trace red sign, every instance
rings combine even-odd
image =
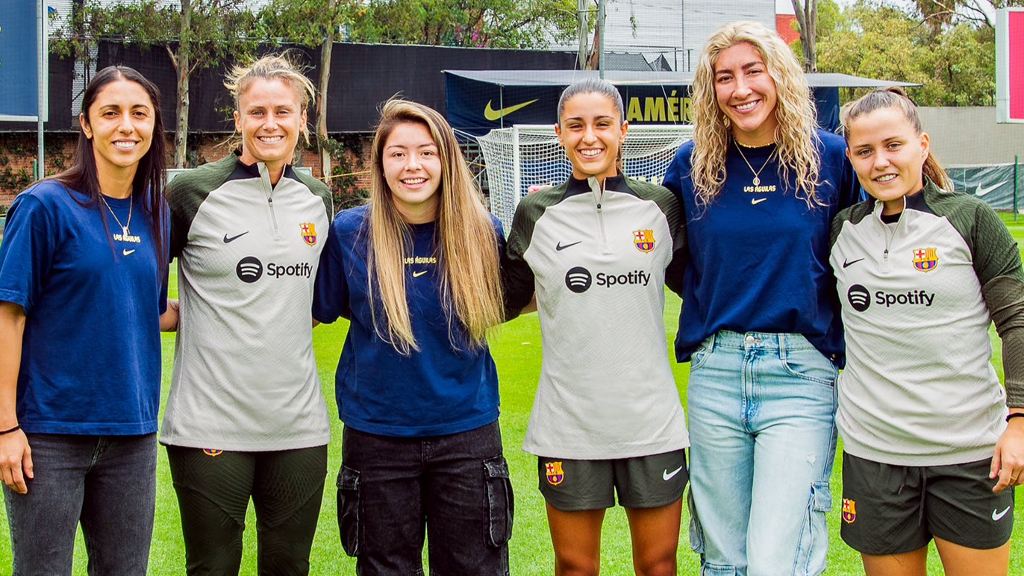
[[[997,122],[1024,123],[1024,8],[1005,8],[997,11],[996,40],[996,96]]]
[[[1010,11],[1008,15],[1008,63],[1009,113],[1010,119],[1024,121],[1024,11]]]

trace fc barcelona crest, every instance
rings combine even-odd
[[[312,246],[316,245],[317,241],[317,234],[314,223],[301,223],[300,228],[301,234],[304,241],[307,245]]]
[[[558,486],[564,481],[564,475],[561,461],[555,461],[553,462],[549,462],[545,464],[545,470],[547,482],[553,486]]]
[[[855,500],[844,498],[842,502],[842,518],[845,523],[851,524],[855,522],[857,514],[856,513],[856,504]]]
[[[933,247],[913,249],[913,261],[915,269],[924,272],[929,272],[933,270],[937,267],[939,259],[937,252],[937,248]]]
[[[655,240],[653,230],[649,229],[642,229],[633,231],[634,246],[642,253],[648,253],[654,250],[655,244]]]

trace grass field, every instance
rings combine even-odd
[[[501,378],[502,413],[500,421],[516,496],[516,513],[513,538],[510,544],[512,575],[552,575],[552,552],[545,519],[543,501],[536,487],[536,465],[534,457],[524,454],[521,447],[540,369],[541,344],[537,316],[531,314],[504,325],[494,338],[492,348]],[[167,576],[183,573],[184,555],[177,505],[168,470],[165,451],[160,448],[158,470],[157,517],[150,562],[150,575]],[[328,482],[312,556],[312,573],[317,575],[336,574],[354,574],[354,560],[345,556],[340,546],[336,521],[334,478],[340,463],[341,424],[335,419],[333,423]],[[630,543],[622,508],[608,512],[602,543],[602,573],[613,576],[631,574]],[[839,539],[841,480],[837,460],[832,482],[833,509],[829,516],[831,539],[827,575],[853,575],[862,573],[859,557]],[[333,374],[346,330],[344,321],[315,329],[315,344],[325,396],[334,414]],[[1017,490],[1015,519],[1018,525],[1012,549],[1010,574],[1024,575],[1024,537],[1020,525],[1024,520],[1024,490]],[[697,574],[699,558],[689,550],[686,527],[689,520],[684,511],[682,536],[679,548],[680,574]],[[255,520],[250,506],[242,574],[255,574]],[[0,573],[7,573],[11,563],[7,522],[0,522]],[[669,342],[673,338],[681,300],[670,294],[665,317]],[[166,399],[173,353],[174,335],[164,335],[164,394]],[[1003,216],[1020,247],[1024,245],[1024,218],[1012,223],[1012,216]],[[680,394],[685,399],[689,365],[674,365]],[[75,574],[86,574],[84,546],[80,537],[76,545]],[[929,574],[942,574],[934,548],[930,556]],[[998,339],[993,337],[995,366],[1002,373]]]

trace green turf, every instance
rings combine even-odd
[[[516,511],[514,535],[510,545],[512,574],[517,575],[546,575],[552,573],[552,551],[543,510],[543,502],[536,488],[536,460],[520,450],[539,373],[541,346],[538,322],[534,313],[502,326],[493,341],[492,348],[501,378],[502,415],[500,421],[516,494]],[[182,574],[184,555],[176,502],[168,471],[165,451],[161,448],[158,466],[157,517],[150,563],[150,574],[158,576]],[[340,463],[340,425],[335,418],[333,424],[328,483],[311,560],[313,574],[354,574],[354,561],[345,556],[339,544],[335,510],[334,476]],[[612,509],[607,516],[602,544],[602,572],[614,576],[631,574],[630,543],[622,509]],[[841,480],[837,461],[832,483],[833,509],[829,516],[831,539],[827,575],[853,575],[862,573],[858,556],[839,539]],[[317,358],[328,404],[333,407],[333,374],[346,329],[342,322],[315,329]],[[241,574],[255,574],[255,550],[254,517],[250,506]],[[679,549],[680,574],[696,574],[698,566],[697,556],[689,551],[686,533],[686,512]],[[1011,551],[1011,574],[1024,574],[1024,538],[1016,536]],[[0,523],[0,574],[11,564],[7,522]],[[680,304],[679,298],[669,295],[666,313],[666,332],[671,343]],[[164,335],[164,394],[166,398],[173,354],[173,335]],[[1004,219],[1020,245],[1024,247],[1024,218],[1013,224],[1012,216],[1004,215]],[[76,545],[75,574],[86,574],[84,547],[80,537]],[[681,395],[685,399],[688,365],[674,365]],[[1024,522],[1024,490],[1017,490],[1015,522]],[[930,557],[929,574],[941,574],[941,567],[933,547]],[[997,337],[993,333],[994,362],[1001,375],[1002,371]],[[177,292],[172,279],[172,295]]]

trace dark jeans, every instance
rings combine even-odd
[[[507,542],[511,536],[513,513],[513,497],[497,422],[474,430],[442,437],[416,438],[381,437],[345,428],[343,439],[343,463],[338,478],[338,518],[343,547],[349,555],[357,557],[357,575],[363,576],[423,575],[422,550],[426,531],[431,576],[505,576],[509,575]]]
[[[156,440],[153,434],[141,436],[86,436],[30,434],[28,438],[32,453],[35,478],[27,481],[28,493],[22,496],[4,488],[14,561],[13,572],[14,576],[55,575],[71,575],[76,526],[81,522],[88,558],[88,574],[93,575],[142,575],[146,573],[152,534],[155,501]]]
[[[171,474],[179,504],[186,554],[186,572],[190,575],[215,575],[238,574],[243,550],[242,544],[246,512],[250,498],[254,504],[257,521],[257,570],[260,575],[287,576],[308,574],[310,552],[319,516],[327,467],[327,445],[302,449],[260,452],[234,452],[167,446]]]

